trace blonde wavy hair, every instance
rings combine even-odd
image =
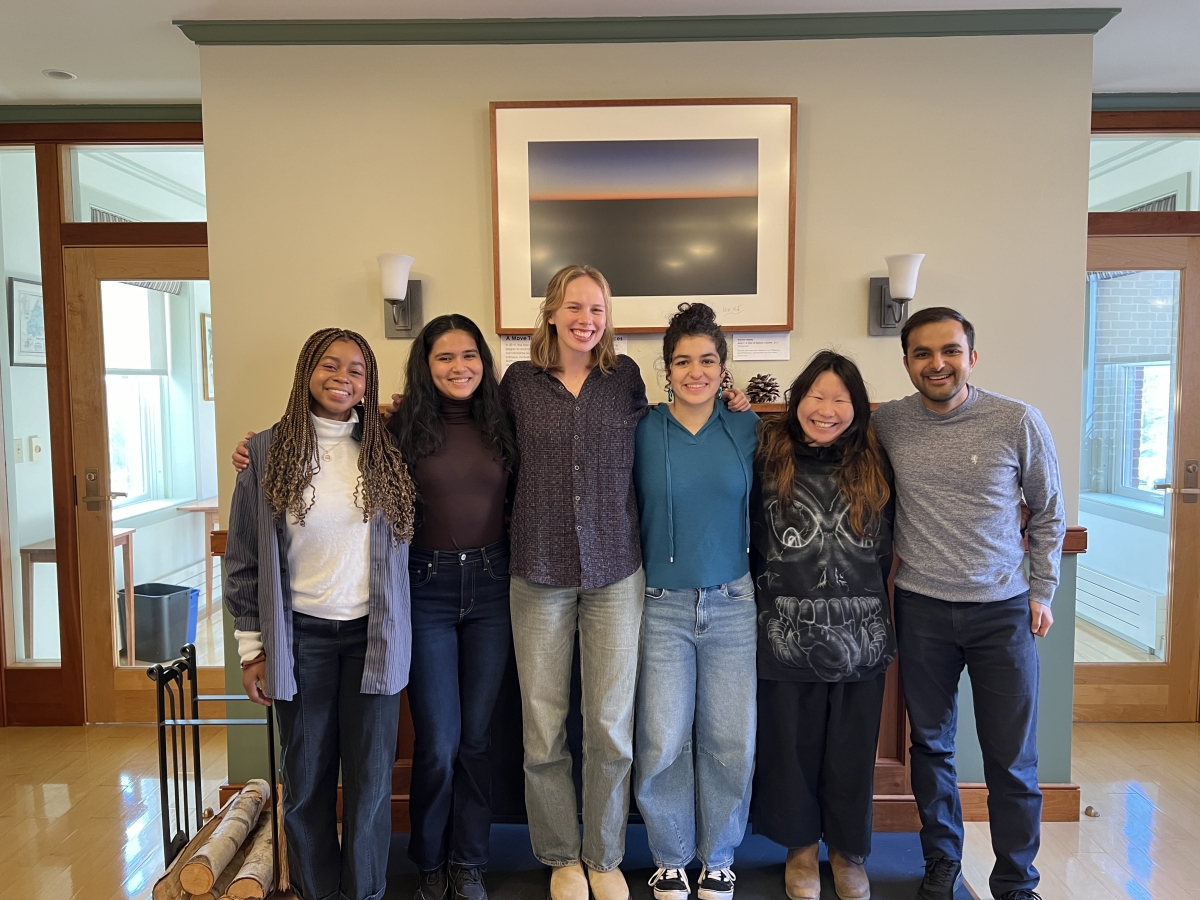
[[[609,374],[617,368],[617,356],[615,348],[615,335],[612,320],[611,292],[608,282],[598,269],[586,265],[569,265],[559,270],[550,280],[538,316],[536,327],[531,340],[530,357],[532,364],[542,369],[553,370],[559,368],[557,330],[548,320],[563,304],[567,287],[574,280],[581,277],[590,277],[600,288],[604,298],[606,314],[604,331],[595,347],[591,351],[591,364],[599,367],[602,373]]]

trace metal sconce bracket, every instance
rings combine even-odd
[[[868,313],[868,334],[872,336],[899,336],[903,326],[907,320],[909,313],[909,302],[895,302],[891,299],[888,277],[870,278]]]
[[[385,297],[385,339],[412,339],[422,328],[422,309],[421,305],[422,285],[421,280],[409,280],[405,298],[398,300]]]

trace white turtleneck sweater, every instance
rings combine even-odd
[[[313,501],[302,526],[289,513],[285,544],[293,611],[325,619],[347,621],[368,615],[370,562],[370,524],[363,521],[362,498],[356,505],[354,496],[359,476],[358,464],[359,444],[351,437],[359,416],[352,410],[350,420],[343,422],[312,416],[318,445],[317,458],[318,467],[305,494],[306,501]],[[235,631],[241,661],[252,659],[262,651],[261,633]]]

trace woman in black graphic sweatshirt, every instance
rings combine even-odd
[[[789,848],[784,882],[791,900],[816,900],[819,896],[818,843],[826,841],[839,897],[845,900],[870,897],[863,862],[870,851],[873,775],[886,670],[897,652],[886,585],[891,566],[894,498],[891,469],[870,425],[870,406],[861,375],[852,360],[831,351],[821,351],[792,383],[786,415],[763,423],[751,500],[751,565],[758,608],[758,745],[752,809],[755,831]]]

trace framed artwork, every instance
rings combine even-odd
[[[603,272],[612,287],[614,326],[622,333],[661,332],[680,301],[702,301],[713,307],[724,329],[731,331],[791,331],[793,322],[797,102],[795,97],[608,101],[493,102],[490,106],[493,191],[493,253],[497,334],[530,334],[550,276],[572,262],[591,265]]]
[[[212,336],[211,315],[207,313],[200,313],[200,336],[203,391],[203,400],[210,401],[215,400],[214,379],[214,370],[212,350]]]
[[[10,337],[10,364],[16,366],[47,366],[42,283],[34,281],[8,277],[8,314]]]

